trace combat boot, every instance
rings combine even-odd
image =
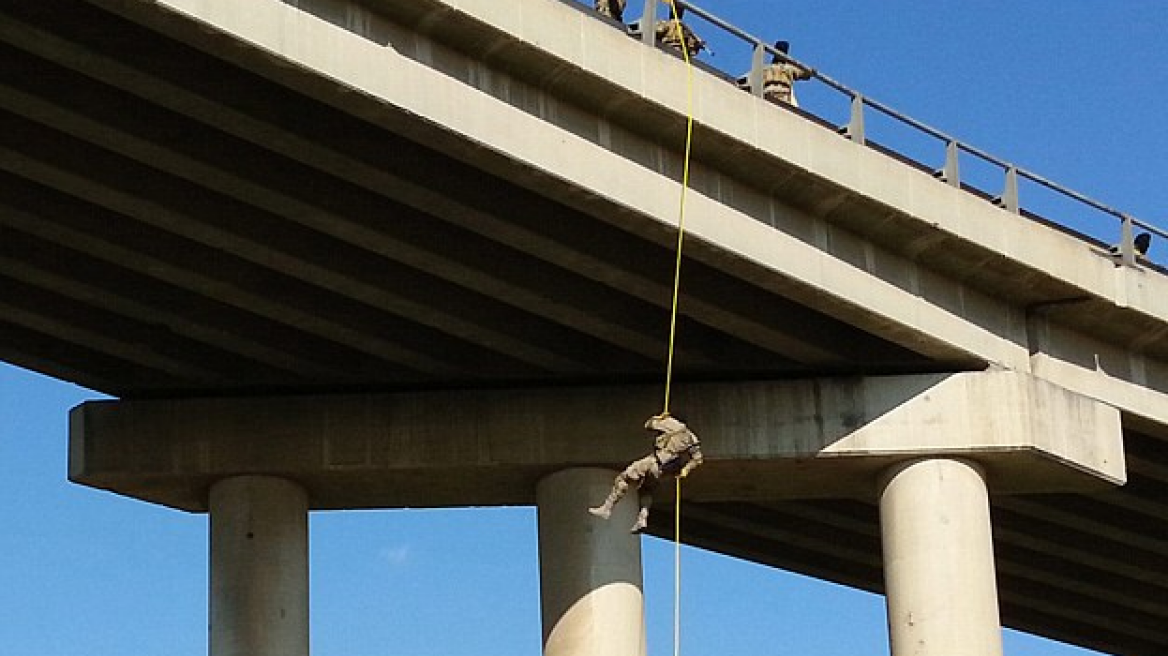
[[[610,494],[602,505],[595,507],[589,508],[588,512],[595,516],[599,517],[606,520],[610,518],[613,507],[619,499],[619,496],[614,494]]]
[[[602,505],[588,509],[589,513],[607,520],[610,516],[614,506],[624,495],[628,489],[628,483],[624,480],[623,475],[617,477],[610,492]]]
[[[636,520],[634,524],[630,529],[630,533],[639,534],[647,528],[647,522],[649,513],[649,509],[646,507],[642,507],[639,512]]]

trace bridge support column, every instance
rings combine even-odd
[[[295,483],[279,478],[263,476],[240,476],[223,480],[213,486],[210,493],[210,656],[309,656],[308,592],[308,501],[306,491]]]
[[[981,467],[964,459],[930,458],[906,462],[886,473],[880,497],[880,512],[891,656],[1001,656],[1002,648],[987,485]]]
[[[640,537],[629,533],[637,511],[636,493],[631,493],[617,504],[609,520],[599,519],[586,512],[588,507],[598,505],[609,493],[616,471],[592,468],[577,468],[558,472],[543,479],[537,487],[538,525],[544,656],[644,656],[646,651]]]

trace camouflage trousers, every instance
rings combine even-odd
[[[618,481],[623,481],[639,488],[649,483],[650,486],[662,476],[662,466],[654,455],[648,455],[633,462],[617,477]]]
[[[773,85],[764,87],[763,96],[767,101],[778,104],[785,104],[798,106],[794,99],[791,87],[784,85]]]

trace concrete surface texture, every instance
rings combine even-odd
[[[1002,646],[992,542],[992,531],[987,485],[980,467],[971,462],[951,459],[931,458],[908,462],[889,470],[880,500],[881,526],[892,656],[931,654],[955,656],[1001,656]]]
[[[305,491],[294,483],[279,478],[249,475],[227,478],[215,484],[209,492],[210,518],[210,653],[216,656],[308,656],[309,645],[308,506]]]
[[[537,502],[544,651],[545,656],[607,656],[613,654],[644,656],[646,648],[640,538],[628,532],[637,512],[635,493],[617,503],[609,520],[601,520],[585,512],[585,508],[598,503],[608,492],[616,471],[595,468],[579,468],[559,471],[541,480],[537,488]]]
[[[53,289],[11,301],[54,299],[12,315],[52,334],[13,348],[13,360],[124,398],[81,406],[71,415],[71,480],[212,517],[212,652],[298,654],[307,642],[304,517],[309,509],[530,504],[540,508],[545,644],[549,653],[643,652],[637,548],[617,518],[603,525],[585,513],[618,468],[648,448],[637,428],[659,400],[657,373],[670,280],[646,272],[671,269],[688,73],[683,63],[564,2],[482,0],[161,0],[153,2],[46,0],[1,9],[14,71],[53,63],[58,76],[10,75],[0,140],[0,181],[9,188],[0,217],[25,287]],[[1132,654],[1168,644],[1157,572],[1168,541],[1162,522],[1163,439],[1168,439],[1168,281],[1144,267],[1118,267],[1086,241],[1005,210],[701,71],[694,76],[698,138],[689,208],[681,370],[691,381],[677,389],[677,405],[704,439],[707,462],[686,493],[696,518],[693,542],[888,592],[894,654],[995,653],[998,607],[988,507],[1001,511],[1003,618],[1092,644],[1125,644]],[[828,527],[819,535],[792,535],[757,517],[787,511]],[[838,547],[847,536],[868,545],[881,534],[885,566]],[[750,542],[730,543],[714,527],[736,525]],[[1075,597],[1076,609],[1051,608],[1053,593]],[[1115,508],[1151,527],[1112,523]],[[157,56],[147,62],[125,44],[150,45]],[[922,611],[951,602],[952,616]]]
[[[651,437],[638,429],[659,388],[655,386],[250,399],[202,399],[86,403],[73,412],[70,472],[75,481],[190,510],[203,510],[207,484],[237,471],[293,476],[307,487],[312,508],[463,506],[535,503],[536,481],[557,469],[601,464],[618,468],[649,451]],[[704,448],[706,464],[688,489],[695,501],[848,496],[871,498],[879,471],[893,462],[926,454],[966,455],[984,462],[999,492],[1100,490],[1125,480],[1120,418],[1114,408],[1013,371],[960,374],[680,386],[676,395],[691,424],[716,437]]]

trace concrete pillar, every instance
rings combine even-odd
[[[240,476],[219,481],[210,491],[210,656],[309,656],[308,568],[308,503],[306,491],[295,483],[280,478],[261,476]]]
[[[601,503],[609,492],[616,472],[593,468],[577,468],[558,472],[543,479],[537,487],[539,550],[544,656],[643,656],[646,652],[640,537],[629,533],[638,508],[634,490],[615,507],[610,519],[604,520],[588,514],[587,508]]]
[[[997,597],[988,492],[982,469],[975,463],[957,459],[935,458],[912,461],[895,467],[887,473],[880,497],[880,512],[889,627],[892,656],[1001,656],[1003,650]]]

